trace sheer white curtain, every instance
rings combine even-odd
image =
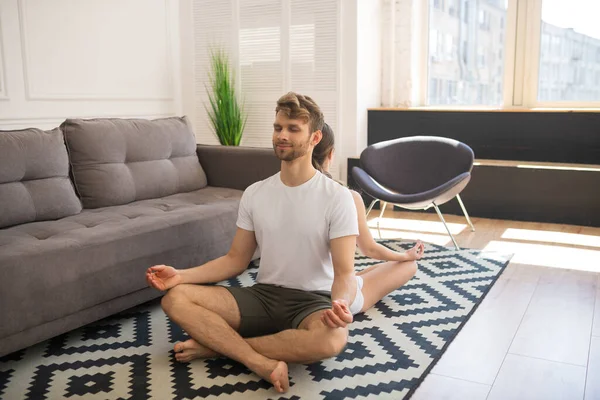
[[[312,96],[322,108],[327,121],[337,134],[339,107],[339,52],[340,0],[194,0],[195,94],[195,123],[198,139],[201,143],[214,144],[218,143],[211,131],[204,106],[207,102],[206,88],[209,63],[208,48],[217,44],[227,51],[237,72],[237,87],[245,103],[248,119],[242,142],[245,146],[270,147],[275,105],[277,99],[283,94],[291,90]]]
[[[416,7],[420,7],[418,2],[428,0],[384,0],[383,8],[382,45],[382,97],[381,101],[383,107],[406,107],[414,105],[417,99],[413,98],[413,85],[420,84],[414,75],[418,72],[417,68],[418,58],[416,53],[418,43],[414,42],[418,39],[414,33]]]

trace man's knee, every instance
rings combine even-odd
[[[164,311],[167,313],[171,312],[179,305],[185,304],[191,302],[187,294],[188,288],[186,284],[180,284],[168,290],[168,292],[162,297],[161,301],[161,305]]]
[[[348,337],[348,328],[340,328],[332,329],[328,328],[325,336],[322,341],[322,359],[334,357],[341,353],[344,349],[347,343]]]

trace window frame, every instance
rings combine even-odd
[[[507,15],[504,21],[506,28],[505,44],[503,48],[504,58],[504,67],[502,104],[498,106],[484,105],[427,105],[429,78],[429,33],[430,1],[412,0],[414,23],[412,46],[416,46],[415,54],[418,61],[413,76],[417,83],[412,90],[411,97],[413,106],[409,108],[427,109],[512,110],[536,110],[585,109],[600,109],[600,101],[538,101],[539,73],[539,63],[541,50],[542,4],[543,0],[507,0]],[[475,20],[479,23],[479,15]]]

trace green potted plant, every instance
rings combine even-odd
[[[210,107],[206,107],[207,111],[214,133],[222,145],[235,146],[239,146],[247,119],[247,115],[242,104],[240,104],[236,95],[234,73],[227,55],[223,49],[212,49],[210,53],[211,61],[211,68],[209,74],[209,81],[210,87],[206,87],[209,99]]]

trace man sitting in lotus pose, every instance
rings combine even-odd
[[[162,306],[167,315],[193,338],[174,347],[179,361],[189,361],[194,358],[223,355],[238,361],[274,385],[277,391],[284,392],[289,388],[287,363],[309,363],[338,355],[346,345],[349,325],[353,320],[353,315],[361,310],[364,300],[358,287],[354,269],[354,254],[358,232],[357,214],[351,191],[314,169],[311,158],[313,150],[322,138],[323,114],[312,98],[289,92],[277,101],[273,138],[274,151],[281,162],[281,171],[269,178],[252,185],[245,190],[240,203],[236,233],[229,252],[224,256],[193,269],[179,270],[161,264],[148,269],[146,276],[148,283],[158,290],[169,290],[162,300]],[[256,286],[241,288],[198,285],[217,282],[237,276],[246,269],[258,245],[262,251]]]

